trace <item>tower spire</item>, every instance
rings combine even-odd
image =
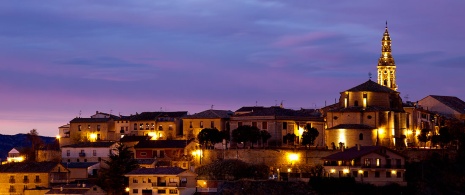
[[[378,84],[382,85],[396,91],[397,90],[396,79],[396,67],[394,59],[392,56],[391,51],[391,39],[388,30],[387,22],[386,20],[385,33],[384,31],[383,37],[381,41],[382,45],[381,55],[378,61],[378,67],[377,65],[378,73]]]

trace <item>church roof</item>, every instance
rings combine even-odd
[[[370,80],[357,86],[347,90],[347,91],[352,92],[364,92],[362,91],[374,92],[393,93],[399,93],[387,87],[381,85],[375,82],[370,79]]]

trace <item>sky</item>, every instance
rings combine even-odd
[[[148,0],[126,1],[113,0],[25,1],[1,1],[0,9],[0,134],[26,133],[36,128],[40,135],[53,136],[58,133],[58,127],[66,124],[75,117],[89,117],[97,111],[108,113],[126,115],[149,111],[187,111],[191,114],[212,108],[234,111],[243,106],[273,106],[283,102],[284,107],[293,109],[318,108],[334,103],[340,92],[368,81],[370,72],[376,73],[377,62],[381,52],[381,40],[387,20],[392,42],[392,53],[396,63],[398,89],[403,100],[416,101],[430,95],[448,95],[465,99],[465,26],[463,22],[465,1],[456,0],[444,1],[428,0],[420,1],[382,1],[362,0],[358,1],[256,0],[219,1],[215,0]]]

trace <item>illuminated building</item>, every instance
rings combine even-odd
[[[117,148],[119,144],[115,142],[105,142],[102,141],[98,142],[82,142],[75,144],[64,146],[61,147],[62,158],[62,162],[66,163],[67,162],[102,162],[102,160],[109,160],[109,155],[117,152]]]
[[[391,39],[388,31],[387,22],[386,23],[385,32],[384,32],[382,40],[382,46],[381,55],[378,61],[378,67],[377,65],[378,73],[378,84],[389,88],[395,91],[397,90],[396,77],[396,67],[394,59],[391,53]]]
[[[229,126],[229,122],[230,118],[233,114],[233,112],[229,110],[215,110],[211,109],[207,110],[195,114],[186,116],[182,118],[183,122],[183,136],[188,139],[196,138],[200,131],[205,128],[217,129],[220,131],[228,131],[230,130]],[[222,143],[218,144],[222,146]]]
[[[187,116],[187,111],[181,111],[177,112],[148,112],[136,113],[136,115],[130,116],[129,123],[129,132],[124,133],[128,135],[142,136],[146,135],[150,136],[154,140],[177,139],[183,139],[182,122],[182,117]]]
[[[326,171],[325,175],[328,177],[353,177],[356,182],[370,183],[374,185],[381,186],[396,183],[402,186],[406,186],[408,184],[405,180],[405,157],[395,151],[385,147],[379,146],[362,146],[358,145],[357,147],[353,147],[337,153],[322,158],[324,161],[324,168]]]

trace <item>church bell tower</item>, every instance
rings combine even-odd
[[[387,21],[386,20],[386,25],[382,40],[381,39],[382,47],[381,55],[378,61],[378,67],[377,65],[378,73],[378,84],[389,88],[395,91],[397,91],[396,77],[396,65],[391,53],[391,39],[389,34],[388,31]]]

